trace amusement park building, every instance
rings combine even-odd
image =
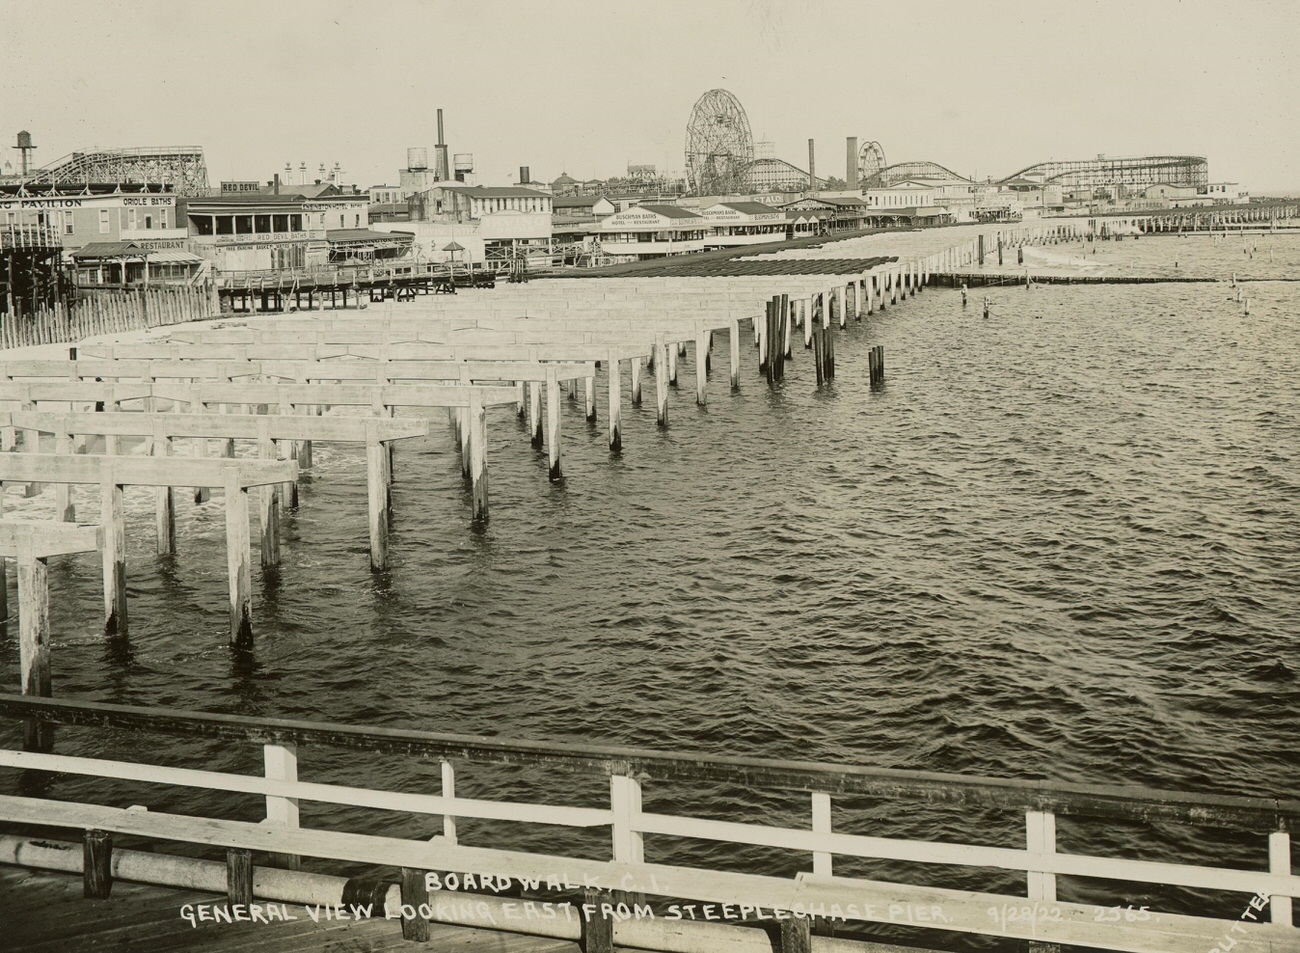
[[[703,243],[706,248],[721,248],[760,244],[784,239],[787,233],[786,214],[782,211],[757,202],[731,202],[715,204],[703,209],[701,213],[711,228]]]
[[[635,261],[702,251],[705,246],[705,239],[710,227],[708,220],[704,216],[677,206],[652,204],[635,206],[610,216],[600,223],[600,242],[603,253],[616,261]]]

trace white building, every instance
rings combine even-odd
[[[726,202],[710,205],[700,211],[710,227],[704,241],[705,247],[712,248],[735,247],[783,240],[786,236],[786,217],[783,211],[755,202]]]
[[[602,251],[605,255],[619,261],[633,261],[703,251],[710,223],[704,216],[677,206],[652,204],[636,206],[610,216],[600,223],[600,239]]]
[[[916,180],[905,180],[889,187],[865,189],[863,195],[869,213],[875,213],[883,210],[891,212],[909,208],[934,207],[938,191],[932,183]]]

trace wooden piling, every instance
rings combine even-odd
[[[614,953],[613,934],[614,920],[605,912],[613,907],[610,893],[590,888],[585,888],[583,910],[591,910],[592,916],[582,916],[579,946],[581,953]]]
[[[102,551],[105,609],[105,633],[108,637],[125,639],[128,635],[127,603],[126,598],[125,525],[122,485],[115,483],[109,466],[105,465],[102,470],[101,489],[101,520],[104,530],[104,543]]]
[[[527,386],[529,398],[528,402],[529,428],[532,446],[540,449],[543,445],[541,394],[541,381],[530,381]]]
[[[230,644],[239,647],[247,647],[252,645],[252,618],[249,514],[248,493],[241,485],[238,466],[233,464],[226,467],[224,477],[227,557],[230,600]],[[106,551],[109,532],[105,531]]]
[[[429,921],[420,911],[421,906],[427,906],[429,897],[425,884],[426,871],[402,867],[399,891],[401,905],[412,908],[416,911],[416,917],[407,917],[403,914],[401,921],[402,935],[404,940],[416,942],[429,942]]]
[[[280,509],[280,491],[278,485],[269,484],[259,487],[261,562],[263,567],[279,566],[280,560],[279,519]],[[269,421],[260,421],[258,444],[260,458],[268,460],[276,459],[275,444],[270,436]]]
[[[695,351],[696,399],[698,405],[702,406],[707,404],[707,383],[708,345],[709,331],[699,331],[696,336]]]
[[[110,894],[113,880],[111,870],[112,848],[113,842],[111,833],[99,830],[86,830],[83,835],[83,898],[88,899],[107,899]]]
[[[818,323],[812,330],[812,336],[813,358],[816,375],[816,381],[819,387],[825,383],[824,365],[824,341],[825,331]]]
[[[668,365],[668,347],[661,336],[657,341],[655,346],[656,362],[656,376],[657,423],[658,427],[668,427],[667,406],[669,375],[667,371]]]
[[[378,438],[377,421],[367,421],[366,447],[368,514],[370,549],[370,563],[372,570],[384,570],[387,566],[389,513],[390,494],[387,477],[387,447]]]
[[[16,559],[20,613],[20,678],[22,694],[43,697],[51,697],[49,604],[47,560],[36,556],[29,546],[20,548]],[[53,735],[52,726],[33,719],[24,723],[23,744],[25,750],[43,752],[52,750]]]
[[[226,853],[227,857],[227,898],[229,903],[247,906],[253,902],[254,872],[251,850],[236,848],[228,848]]]
[[[156,534],[156,550],[159,555],[172,555],[176,553],[175,531],[174,490],[171,486],[159,486],[155,488]],[[151,439],[152,443],[151,451],[153,456],[171,456],[172,440],[164,431],[164,422],[157,418],[154,422],[154,432]]]
[[[560,390],[557,372],[554,366],[547,366],[546,371],[546,417],[547,423],[546,442],[548,453],[548,478],[554,482],[561,480],[560,435]]]
[[[63,522],[75,522],[75,506],[73,502],[72,484],[63,483],[55,485],[55,518]],[[55,449],[57,453],[70,455],[75,452],[73,436],[69,434],[56,434],[55,439]]]
[[[730,322],[729,331],[730,371],[730,385],[733,392],[739,389],[740,355],[740,342],[739,321],[734,319]]]
[[[638,356],[631,359],[631,396],[630,394],[631,405],[635,408],[639,408],[642,403],[642,376],[643,358]]]
[[[668,382],[671,386],[676,387],[678,383],[678,347],[676,342],[670,342],[665,345],[665,361],[664,365],[668,370]]]
[[[595,380],[594,374],[584,379],[585,386],[584,390],[585,394],[585,412],[586,420],[590,423],[595,423],[597,419],[596,399],[595,388]]]
[[[612,453],[621,453],[621,385],[620,362],[617,352],[611,352],[606,364],[608,371],[608,405],[609,427],[609,448]]]
[[[486,426],[485,409],[480,394],[476,391],[471,393],[467,415],[470,434],[471,482],[472,516],[473,521],[482,523],[488,521],[488,478],[486,460]]]

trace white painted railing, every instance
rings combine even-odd
[[[849,920],[899,922],[888,903],[878,907],[862,898],[893,897],[905,905],[927,903],[934,909],[923,924],[948,930],[1090,945],[1154,953],[1204,949],[1235,922],[1131,907],[1118,890],[1114,907],[1057,901],[1057,877],[1066,876],[1189,888],[1266,897],[1271,925],[1244,925],[1237,952],[1300,949],[1300,933],[1292,926],[1292,898],[1300,894],[1300,878],[1292,874],[1289,830],[1300,817],[1300,801],[1159,792],[1145,789],[1002,780],[884,769],[530,742],[135,708],[0,694],[0,714],[84,727],[151,732],[262,745],[264,776],[1,749],[0,766],[264,797],[266,818],[254,843],[285,853],[382,863],[398,849],[389,837],[340,841],[337,851],[331,838],[358,838],[315,829],[297,834],[301,801],[442,816],[444,832],[417,855],[428,869],[454,870],[470,856],[514,877],[559,863],[568,871],[590,872],[594,884],[689,901],[766,904],[833,903]],[[1057,817],[1168,821],[1258,831],[1268,847],[1258,870],[1058,852],[1054,832]],[[1025,818],[1025,840],[1014,846],[974,845],[835,832],[831,818],[836,798],[863,794],[904,804],[915,800],[1015,811]],[[454,762],[528,764],[609,776],[609,801],[600,807],[458,797]],[[799,790],[809,796],[809,824],[799,828],[644,811],[641,792],[647,782],[674,792],[722,783],[766,791]],[[308,744],[440,760],[442,794],[390,791],[298,779],[298,752]],[[741,875],[658,866],[647,860],[647,839],[657,835],[778,849],[811,855],[811,868],[790,882],[755,873]],[[457,855],[457,817],[575,828],[610,828],[610,861],[516,853],[501,845]],[[73,818],[89,827],[118,824],[137,834],[156,816],[159,837],[238,847],[244,840],[237,823],[153,813],[115,816],[96,806],[0,797],[0,819],[29,820],[45,811]],[[1023,872],[1027,880],[1026,896],[941,890],[834,875],[843,859],[869,859]],[[218,837],[211,830],[218,823],[230,831]]]

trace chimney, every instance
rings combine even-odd
[[[529,166],[519,166],[519,183],[521,186],[530,182],[530,170]]]
[[[273,186],[273,194],[278,196],[280,193],[280,176],[277,172],[274,177]]]
[[[814,152],[814,141],[811,137],[808,141],[809,169],[809,191],[816,191],[815,163]]]
[[[857,156],[858,150],[858,141],[856,137],[847,137],[846,158],[846,174],[845,179],[849,189],[855,190],[859,189]]]

